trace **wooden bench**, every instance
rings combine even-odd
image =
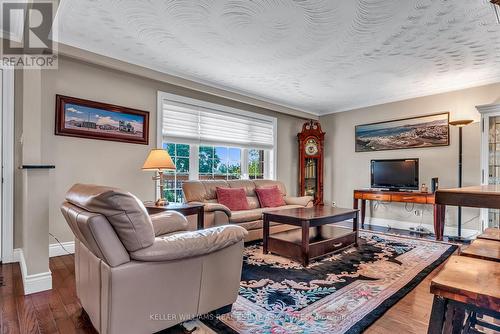
[[[428,332],[430,334],[453,333],[461,333],[464,327],[472,326],[476,323],[499,331],[498,326],[477,320],[476,314],[487,315],[500,320],[500,265],[496,262],[483,260],[466,256],[458,256],[454,255],[445,263],[442,270],[431,281],[430,292],[434,294],[434,298]],[[469,317],[464,326],[464,320],[467,313]]]
[[[480,235],[476,237],[479,239],[484,239],[496,241],[500,241],[500,229],[498,228],[488,228],[484,230],[484,232]]]
[[[466,248],[460,252],[460,255],[465,256],[486,260],[500,262],[500,242],[486,239],[476,239]]]

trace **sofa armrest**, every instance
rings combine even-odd
[[[150,216],[156,237],[162,235],[175,232],[182,231],[186,231],[188,228],[188,221],[185,216],[177,212],[173,211],[167,211],[151,215]]]
[[[192,202],[188,202],[191,204],[199,204],[204,205],[204,212],[214,212],[218,211],[223,212],[229,217],[231,217],[231,210],[226,206],[222,204],[216,203],[212,203]]]
[[[244,228],[234,225],[225,225],[202,230],[177,233],[155,238],[153,245],[130,253],[131,258],[138,261],[143,261],[152,262],[176,260],[209,254],[237,243],[242,242],[248,233]]]
[[[286,196],[288,197],[284,197],[284,199],[287,205],[300,205],[305,207],[312,206],[313,200],[315,199],[311,196],[293,197],[289,196],[291,197]]]

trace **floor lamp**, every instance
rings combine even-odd
[[[463,162],[463,142],[462,138],[463,136],[462,129],[473,122],[473,120],[458,120],[449,122],[450,125],[458,127],[459,131],[459,150],[458,173],[458,187],[462,187]],[[449,238],[450,240],[452,239],[456,241],[466,241],[462,237],[462,207],[458,207],[458,236]]]

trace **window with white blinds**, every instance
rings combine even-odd
[[[209,103],[160,92],[158,97],[159,111],[161,115],[161,133],[163,137],[163,141],[194,144],[237,146],[242,148],[273,149],[275,145],[276,129],[276,118]]]
[[[208,179],[212,180],[247,179],[274,179],[276,174],[276,118],[218,105],[162,92],[158,92],[157,132],[158,136],[157,146],[168,150],[176,166],[175,170],[166,171],[164,193],[162,197],[167,198],[169,202],[183,202],[182,183],[187,180]]]

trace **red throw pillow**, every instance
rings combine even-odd
[[[254,189],[260,202],[261,207],[276,207],[285,206],[286,204],[280,191],[277,185],[272,187],[258,188]]]
[[[216,187],[216,191],[218,203],[227,206],[231,211],[250,210],[246,196],[245,190],[242,188],[226,188]]]

